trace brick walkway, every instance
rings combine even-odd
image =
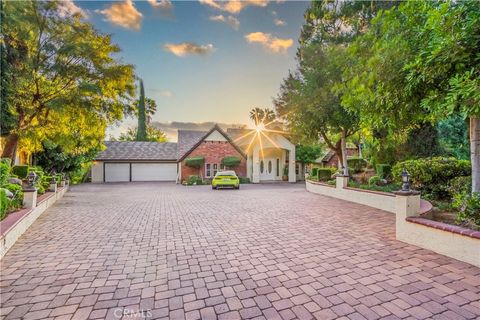
[[[1,295],[1,314],[3,319],[71,319],[118,318],[124,313],[126,318],[215,319],[257,318],[262,319],[387,319],[472,319],[480,317],[480,269],[440,255],[394,240],[394,215],[382,211],[305,192],[302,185],[247,185],[238,191],[228,190],[213,191],[208,187],[187,187],[164,184],[142,184],[86,185],[75,187],[37,221],[2,260]]]

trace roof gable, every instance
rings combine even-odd
[[[196,148],[216,131],[220,135],[228,142],[245,158],[247,158],[243,150],[237,146],[223,130],[217,125],[213,127],[207,132],[201,131],[178,131],[178,146],[179,144],[178,153],[178,160],[182,161]],[[219,138],[216,132],[215,139],[220,139]],[[192,146],[186,150],[188,145]],[[181,141],[182,138],[188,141]],[[198,140],[194,143],[193,142],[194,140]],[[194,135],[193,132],[197,132]],[[185,133],[182,134],[182,132],[187,132]],[[214,141],[220,141],[216,140]]]

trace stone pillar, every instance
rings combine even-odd
[[[23,206],[26,208],[35,208],[37,203],[37,189],[34,187],[29,187],[23,190],[24,194],[23,201]]]
[[[57,192],[57,183],[55,182],[51,183],[50,182],[49,191],[52,192]]]
[[[336,188],[338,189],[342,189],[348,186],[348,182],[349,178],[348,176],[338,175],[340,176],[336,176]]]
[[[295,166],[296,168],[295,160],[296,156],[295,155],[295,150],[294,148],[291,150],[289,150],[289,165],[288,180],[291,184],[292,183],[296,182],[296,177]]]
[[[405,219],[408,217],[415,216],[419,213],[420,209],[420,192],[416,191],[398,191],[394,192],[396,196],[395,198],[396,208],[395,212],[396,216],[396,240],[406,240],[408,243],[409,233],[411,232],[408,227],[408,223]]]
[[[252,162],[252,183],[259,183],[260,181],[260,164],[259,151],[260,153],[259,147],[254,147],[253,151]]]

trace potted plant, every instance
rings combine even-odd
[[[288,181],[288,175],[289,171],[288,169],[288,165],[285,165],[283,169],[283,173],[282,180],[284,181]]]

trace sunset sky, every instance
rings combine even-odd
[[[162,0],[134,2],[128,0],[123,2],[81,1],[72,2],[72,10],[82,10],[88,20],[101,32],[112,34],[114,43],[118,44],[122,50],[120,55],[124,62],[135,65],[137,75],[144,79],[146,95],[157,102],[158,110],[153,120],[161,123],[174,122],[209,122],[251,124],[247,113],[254,107],[272,107],[271,98],[277,94],[281,81],[295,65],[295,53],[304,11],[310,2],[266,1],[261,0],[217,2],[209,0],[173,2]],[[111,132],[115,134],[136,121],[130,119]]]

